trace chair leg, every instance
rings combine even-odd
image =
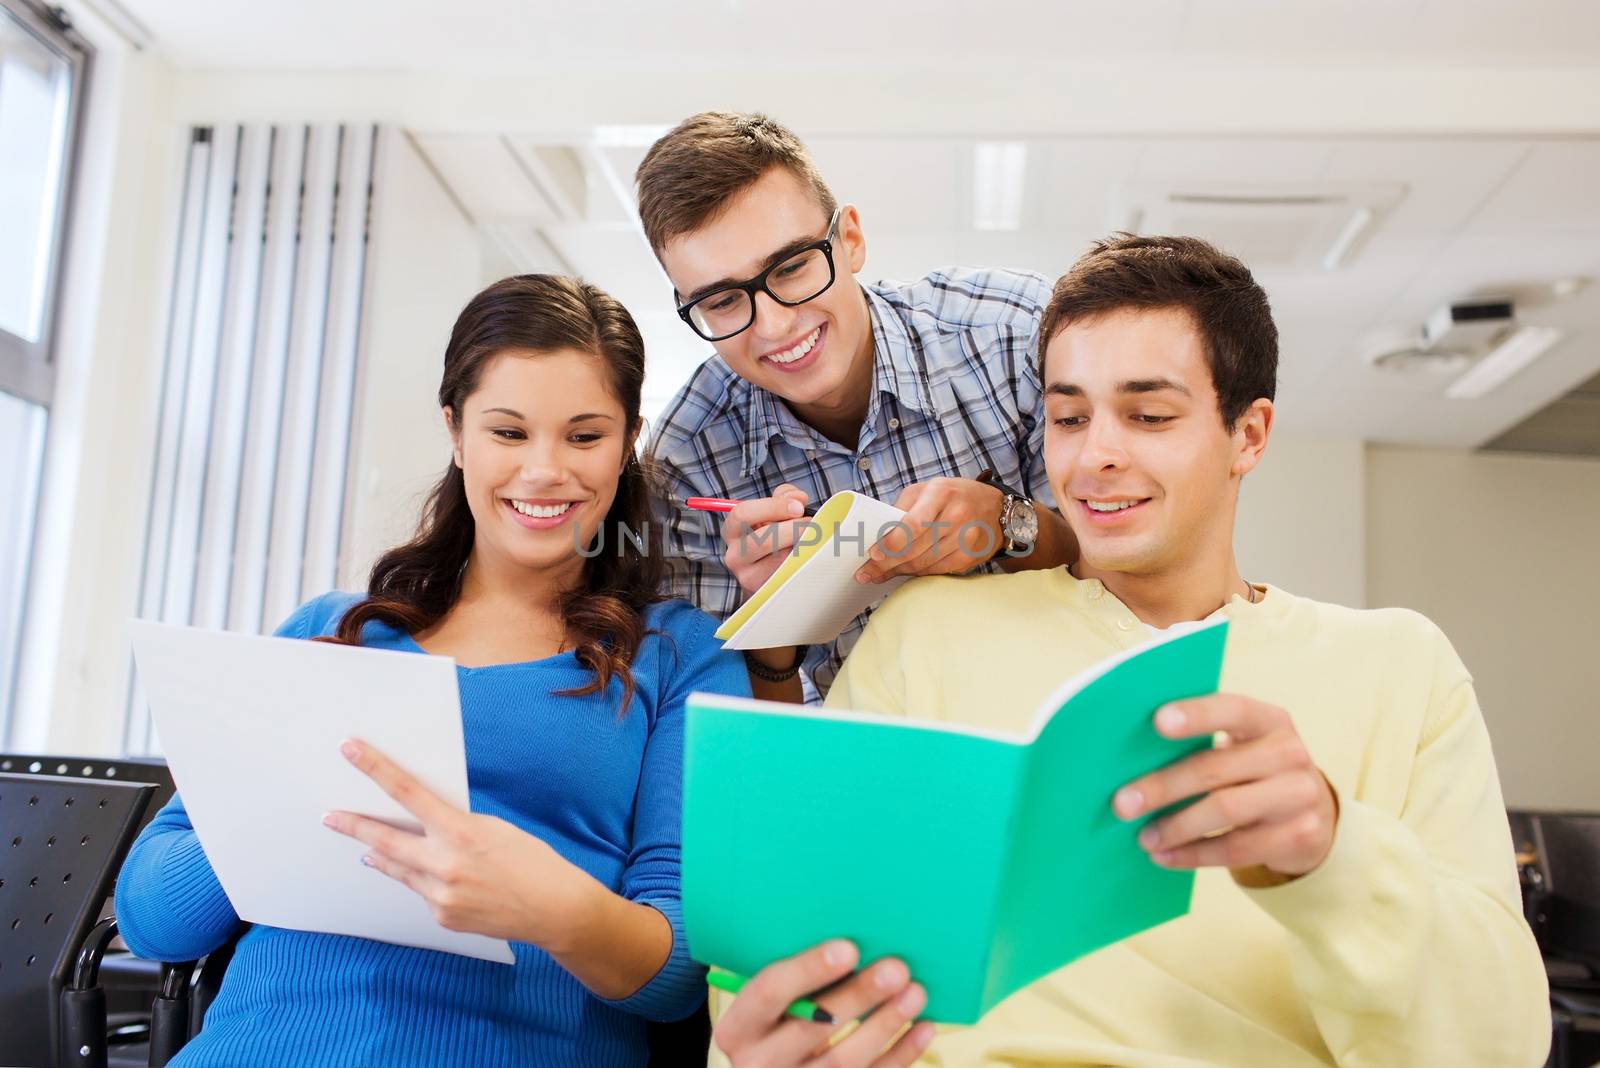
[[[190,1039],[190,983],[196,963],[192,962],[163,965],[161,990],[152,1004],[148,1063],[151,1068],[163,1068]]]
[[[65,1066],[73,1068],[107,1068],[108,1055],[106,997],[103,989],[97,986],[87,990],[64,990],[61,995],[62,1054]]]

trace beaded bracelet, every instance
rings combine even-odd
[[[749,674],[765,682],[780,683],[796,678],[810,646],[801,645],[796,648],[796,655],[793,664],[785,669],[773,669],[753,656],[748,649],[743,653]]]

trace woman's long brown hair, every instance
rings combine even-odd
[[[490,358],[506,350],[549,352],[573,349],[593,353],[604,366],[626,417],[626,439],[631,445],[639,428],[645,352],[641,335],[627,309],[599,289],[574,278],[535,274],[505,278],[476,295],[459,315],[446,350],[438,401],[458,420],[465,399],[473,393]],[[630,452],[619,479],[615,498],[599,532],[603,547],[585,561],[581,583],[562,598],[559,609],[577,660],[595,675],[590,684],[558,694],[580,696],[604,692],[614,676],[622,682],[621,715],[635,692],[630,668],[645,635],[645,608],[661,598],[663,569],[655,538],[647,536],[642,550],[621,531],[652,532],[650,479],[636,452]],[[413,635],[438,623],[457,601],[474,540],[475,526],[466,495],[462,471],[452,462],[429,496],[415,538],[385,553],[372,568],[366,598],[346,612],[331,640],[358,645],[364,624],[375,620]]]

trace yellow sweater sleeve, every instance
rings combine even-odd
[[[1428,712],[1415,754],[1368,754],[1376,763],[1411,758],[1410,788],[1398,815],[1344,796],[1332,851],[1320,867],[1298,881],[1245,892],[1290,932],[1293,974],[1338,1065],[1539,1065],[1551,1040],[1547,983],[1539,951],[1522,914],[1509,831],[1490,743],[1469,676],[1442,634],[1435,631],[1436,673]]]

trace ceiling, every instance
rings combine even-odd
[[[1494,439],[1485,447],[1499,451],[1547,453],[1600,457],[1600,375],[1599,373]]]
[[[1600,61],[1600,6],[1584,0],[1324,0],[1312,4],[1272,0],[1121,0],[1101,3],[1017,0],[991,6],[980,19],[969,0],[922,0],[911,18],[902,4],[809,0],[802,9],[748,0],[610,0],[582,5],[565,0],[307,0],[93,0],[100,7],[119,3],[146,26],[163,52],[181,64],[218,67],[330,67],[507,74],[619,64],[692,71],[711,65],[756,70],[795,67],[870,75],[875,70],[955,63],[965,66],[1069,61],[1228,64],[1238,61],[1361,69],[1396,65],[1519,67],[1590,66]]]
[[[1265,0],[1133,0],[1121,3],[1012,2],[977,20],[969,3],[927,0],[910,19],[898,5],[813,0],[801,34],[790,9],[740,0],[687,0],[674,6],[630,0],[584,5],[527,0],[277,2],[120,0],[179,68],[324,71],[409,71],[420,86],[434,76],[495,78],[572,71],[575,85],[662,71],[662,100],[714,94],[719,106],[752,107],[777,97],[806,104],[795,124],[838,197],[860,207],[869,250],[863,278],[913,278],[947,264],[1024,266],[1055,277],[1096,237],[1118,227],[1199,233],[1244,256],[1268,290],[1282,334],[1280,425],[1300,433],[1439,446],[1482,447],[1600,372],[1600,135],[1600,114],[1574,134],[1539,126],[1540,92],[1506,104],[1527,134],[1394,133],[1376,112],[1362,125],[1333,134],[1321,117],[1342,112],[1318,96],[1320,85],[1404,85],[1439,131],[1459,131],[1498,103],[1435,88],[1480,83],[1493,70],[1600,72],[1600,5],[1586,0],[1332,0],[1308,5]],[[489,126],[470,108],[400,122],[483,234],[490,270],[574,270],[612,292],[636,313],[650,348],[647,405],[658,408],[708,351],[673,315],[667,284],[640,236],[632,210],[632,171],[660,126],[607,126],[589,110],[581,121],[547,99],[529,98],[526,118],[497,98]],[[1265,94],[1295,71],[1324,70],[1327,82],[1299,84],[1281,114],[1303,114],[1303,129],[1274,125],[1237,134],[1132,126],[1124,137],[1052,131],[1048,102],[995,98],[992,123],[967,101],[958,127],[936,121],[966,71],[1015,71],[1018,85],[1043,66],[1098,65],[1095,105],[1118,131],[1117,79],[1134,84],[1140,71],[1257,76]],[[1566,340],[1482,399],[1446,399],[1455,371],[1375,371],[1362,356],[1380,340],[1415,331],[1440,304],[1472,295],[1513,296],[1521,323],[1560,327]],[[1023,145],[1015,218],[979,227],[976,153],[986,140]],[[902,109],[863,108],[866,90],[890,85]],[[1346,228],[1360,232],[1332,268],[1323,262]],[[728,72],[750,92],[727,100]]]
[[[839,198],[859,206],[869,247],[864,278],[910,279],[946,264],[1023,266],[1056,277],[1096,237],[1123,226],[1198,233],[1245,257],[1270,294],[1282,339],[1279,408],[1295,432],[1402,443],[1476,447],[1600,370],[1600,210],[1600,139],[1146,138],[1041,138],[1024,140],[1020,211],[1011,231],[976,228],[975,138],[808,137],[819,166]],[[636,311],[651,347],[649,394],[659,404],[707,352],[671,312],[668,287],[631,217],[631,177],[653,130],[604,130],[583,144],[525,136],[417,132],[416,143],[490,239],[506,270],[562,269],[589,276]],[[1476,400],[1447,400],[1443,391],[1462,369],[1385,371],[1369,366],[1362,354],[1396,332],[1412,333],[1441,304],[1473,295],[1508,295],[1516,300],[1518,323],[1556,326],[1566,339],[1502,386]],[[1323,261],[1356,210],[1370,206],[1374,217],[1333,269]],[[1292,203],[1216,203],[1217,196]],[[1294,203],[1314,196],[1328,203],[1309,207]]]

